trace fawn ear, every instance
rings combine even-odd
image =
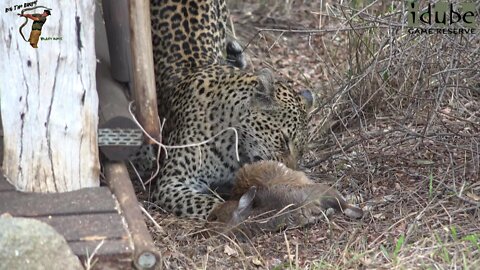
[[[240,219],[246,218],[246,217],[252,208],[253,202],[254,199],[256,194],[257,189],[255,186],[251,186],[247,192],[243,194],[239,201],[238,206],[234,213],[235,218],[236,217],[244,217]]]

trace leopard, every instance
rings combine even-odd
[[[152,0],[150,6],[154,63],[159,115],[162,120],[162,143],[166,148],[154,189],[151,200],[162,209],[179,217],[206,220],[213,208],[223,202],[233,187],[236,173],[243,165],[261,160],[272,160],[281,162],[292,168],[296,167],[303,154],[307,137],[307,122],[311,94],[310,90],[297,91],[287,82],[269,69],[258,69],[254,71],[245,69],[243,49],[238,43],[227,36],[228,9],[224,0]]]

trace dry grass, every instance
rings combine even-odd
[[[471,35],[409,35],[403,27],[405,19],[401,1],[345,1],[341,4],[323,1],[261,1],[257,3],[238,3],[233,6],[232,14],[238,38],[246,44],[252,70],[267,65],[292,80],[294,86],[313,89],[319,98],[311,118],[312,124],[309,148],[303,167],[313,179],[324,179],[366,210],[368,214],[360,221],[352,221],[338,215],[325,222],[306,228],[260,236],[248,242],[240,242],[221,235],[207,239],[196,235],[204,228],[202,223],[175,218],[150,205],[145,204],[163,230],[150,226],[163,258],[165,268],[202,269],[249,269],[253,268],[286,269],[480,269],[480,38],[478,33]]]

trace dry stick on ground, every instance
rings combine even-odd
[[[343,95],[350,92],[350,90],[363,80],[371,72],[367,72],[367,70],[374,71],[374,64],[378,62],[378,58],[380,54],[378,52],[382,50],[388,43],[388,39],[381,45],[374,58],[370,63],[366,65],[363,72],[361,72],[361,76],[353,79],[349,82],[342,88],[338,91],[328,100],[321,105],[316,108],[311,112],[310,116],[312,116],[319,111],[328,104],[336,97],[338,96],[337,101],[340,101]],[[362,110],[366,104],[370,101],[368,99],[362,106],[359,110]],[[371,99],[374,95],[382,89],[380,87],[377,91],[370,96]],[[355,29],[352,25],[352,30],[356,33]],[[330,114],[325,118],[328,119]],[[352,84],[352,80],[356,82]],[[357,35],[358,37],[358,32]]]
[[[284,230],[283,234],[286,247],[287,253],[290,269],[293,269],[292,259],[291,256],[290,245],[286,234]]]
[[[422,130],[422,135],[425,135],[432,124],[435,118],[436,114],[435,112],[438,111],[444,95],[447,89],[446,84],[449,80],[451,72],[447,72],[447,77],[444,82],[438,95],[437,96],[435,106],[435,108],[429,112],[431,113],[429,120],[427,121],[427,125],[425,125],[423,132]],[[452,64],[452,62],[454,59],[452,57],[450,65]]]
[[[378,50],[374,53],[370,51],[369,46],[365,42],[362,37],[351,23],[351,21],[349,18],[348,22],[352,28],[353,32],[356,34],[357,38],[363,45],[363,47],[367,48],[370,56],[373,58],[370,63],[366,65],[360,73],[360,74],[364,75],[356,82],[358,83],[365,78],[367,75],[374,76],[377,71],[376,67],[379,62],[379,58],[382,52],[389,44],[390,38],[384,40]],[[361,104],[361,107],[357,109],[357,107],[352,97],[348,91],[347,93],[349,98],[353,106],[352,106],[355,111],[355,115],[360,116],[360,112],[362,112],[365,106],[370,103],[370,102],[380,91],[384,91],[385,85],[388,83],[385,79],[381,84],[375,91],[375,92],[369,95],[368,99]],[[341,11],[346,19],[347,16],[342,8]]]
[[[292,29],[270,28],[261,28],[259,29],[258,29],[255,35],[249,40],[245,46],[244,50],[248,48],[253,40],[263,32],[280,32],[281,34],[282,35],[286,33],[301,34],[309,34],[311,35],[324,33],[328,33],[344,31],[352,31],[352,28],[342,28],[320,29]],[[383,28],[388,28],[389,26],[368,25],[364,26],[355,27],[355,29],[359,30],[363,30]]]
[[[405,234],[405,238],[404,242],[408,242],[408,240],[413,232],[417,226],[419,221],[420,221],[427,209],[435,209],[438,205],[442,206],[443,201],[439,201],[436,203],[432,205],[432,202],[435,201],[438,196],[438,194],[437,193],[434,197],[429,200],[429,202],[420,213],[421,214],[417,215],[413,222],[409,225],[406,233]],[[447,178],[447,173],[445,173],[442,181],[435,181],[437,182],[448,189],[452,189],[445,184],[446,176]],[[458,196],[457,192],[454,190],[452,190],[458,198],[462,199],[462,198]],[[480,204],[477,204],[476,208],[480,207]],[[425,175],[423,177],[427,178],[429,177]]]
[[[463,201],[473,205],[474,208],[479,208],[480,210],[480,202],[475,201],[467,198],[461,195],[462,193],[462,191],[459,192],[455,189],[449,186],[443,182],[441,182],[439,183],[447,189],[451,191],[455,194],[456,198],[457,198]],[[437,182],[439,181],[434,180]]]
[[[334,69],[335,65],[332,60],[329,52],[327,55],[331,65],[324,65],[327,69],[329,74],[334,74],[333,79],[334,79],[336,84],[339,85],[343,85],[345,84],[345,80],[343,80],[343,75],[341,75],[338,71]],[[314,35],[309,34],[308,37],[308,45],[311,51],[313,52],[319,63],[324,63],[326,62],[317,51],[312,44],[312,36]],[[326,49],[327,47],[325,44],[323,38],[322,40],[322,44]]]
[[[326,155],[322,158],[311,162],[304,165],[305,168],[311,168],[316,166],[322,163],[330,158],[334,155],[339,154],[359,144],[372,139],[384,136],[388,134],[399,130],[395,129],[390,129],[392,130],[385,131],[373,132],[369,134],[364,134],[366,135],[365,137],[360,134],[361,138],[357,140],[352,141],[346,145],[344,146],[339,146],[342,148],[339,150],[334,150],[324,154]]]
[[[332,32],[347,31],[352,31],[352,28],[341,28],[319,29],[293,29],[271,28],[260,28],[257,33],[257,35],[261,32],[282,32],[287,33],[308,34],[316,34]],[[390,26],[382,26],[369,25],[365,26],[355,27],[355,29],[360,30],[366,30],[376,28],[374,29],[383,28],[387,28]]]
[[[249,245],[255,252],[256,256],[258,256],[262,262],[266,262],[265,257],[264,259],[262,255],[250,238],[248,238],[245,234],[241,235],[244,236],[247,241]],[[240,248],[240,245],[235,242],[235,240],[223,233],[215,232],[217,233],[224,238],[233,243],[236,247]],[[242,253],[245,257],[245,254],[243,250],[242,249]],[[243,233],[242,230],[241,233]],[[210,240],[209,238],[208,240]]]
[[[328,104],[329,104],[335,99],[336,99],[335,103],[334,101],[331,107],[333,108],[344,94],[352,88],[352,85],[348,84],[345,85],[345,86],[341,88],[337,91],[326,101],[322,104],[316,107],[309,115],[310,118],[308,119],[310,120],[312,116],[316,114],[318,112]]]
[[[476,154],[480,154],[480,152],[470,149],[458,145],[454,145],[450,143],[445,142],[435,139],[435,137],[440,136],[448,136],[448,135],[452,136],[457,134],[453,134],[443,133],[442,134],[436,133],[432,133],[425,135],[425,136],[421,134],[407,128],[403,126],[404,127],[401,126],[407,134],[408,134],[415,137],[425,139],[423,138],[428,138],[432,140],[450,147],[463,150],[465,151],[469,151],[476,152]]]
[[[475,126],[476,126],[480,127],[480,123],[477,123],[467,119],[457,116],[440,111],[442,110],[437,110],[437,113],[439,113],[449,117],[454,118],[457,120],[469,123]],[[476,133],[478,134],[474,134],[468,135],[474,137],[480,136],[480,134]],[[461,136],[467,136],[467,134],[461,134]],[[459,133],[458,135],[460,135]]]
[[[373,71],[375,71],[371,68],[375,65],[372,65],[378,61],[379,54],[378,51],[380,51],[387,45],[388,41],[389,40],[385,40],[377,52],[377,54],[372,61],[370,61],[360,73],[360,75],[351,79],[343,89],[345,89],[345,91],[341,90],[342,94],[347,92],[354,88],[357,84],[363,80],[370,72],[367,72],[368,70]],[[358,37],[358,34],[355,29],[357,29],[356,28],[352,26],[351,30],[355,32]],[[330,61],[333,63],[333,60]],[[354,81],[354,83],[351,82]]]
[[[453,128],[443,121],[439,121],[442,126],[448,131],[452,133],[452,134],[443,135],[445,136],[452,135],[450,136],[455,136],[455,135],[459,137],[468,138],[472,138],[480,136],[480,133],[472,134],[462,134],[452,129]],[[436,113],[441,113],[439,112],[438,112]]]

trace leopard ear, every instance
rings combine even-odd
[[[313,94],[310,90],[306,89],[301,91],[300,91],[299,95],[302,101],[305,105],[306,111],[309,112],[310,112],[314,103],[315,99],[314,95]]]
[[[266,109],[272,108],[275,103],[275,79],[273,73],[269,69],[265,68],[255,73],[257,80],[257,88],[254,96],[252,102],[255,105],[261,108]]]

